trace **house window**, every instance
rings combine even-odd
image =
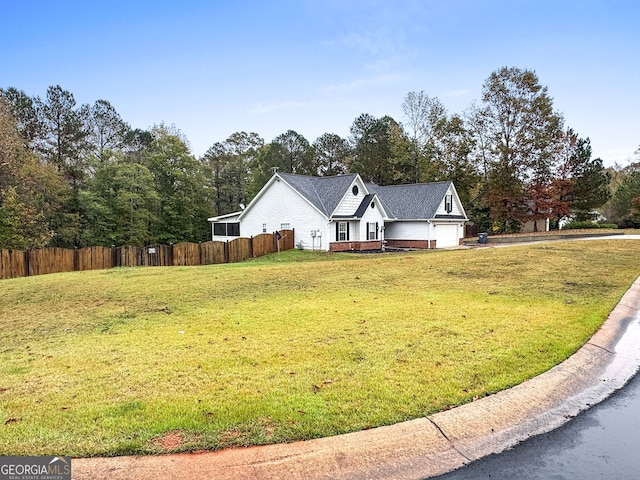
[[[213,230],[214,228],[214,235],[217,236],[226,236],[226,224],[224,223],[214,223]]]
[[[370,240],[377,240],[378,238],[378,223],[367,223],[367,239]]]
[[[354,185],[352,189],[352,193],[357,196],[359,192],[359,189],[357,185]]]
[[[236,222],[231,223],[214,223],[214,236],[240,236],[240,224]]]
[[[445,195],[445,210],[447,213],[451,213],[453,209],[453,199],[452,194],[449,194]]]
[[[336,240],[339,241],[348,241],[349,239],[349,226],[348,222],[339,222],[337,225],[337,231]]]
[[[291,230],[290,223],[281,223],[280,230]]]
[[[240,236],[240,224],[238,223],[227,223],[227,235],[230,236]]]
[[[262,232],[265,233],[267,232],[267,225],[268,224],[264,223],[262,225]]]

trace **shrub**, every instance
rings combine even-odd
[[[562,227],[562,230],[577,229],[618,229],[618,224],[598,223],[590,221],[572,221]]]
[[[640,221],[635,220],[632,216],[628,216],[619,221],[618,228],[625,229],[636,229],[640,228]]]

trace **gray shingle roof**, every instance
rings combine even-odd
[[[391,219],[404,220],[418,220],[435,218],[437,210],[452,182],[447,181],[422,184],[408,184],[389,186],[379,186],[375,184],[365,184],[369,193],[354,215],[357,219],[362,216],[362,209],[367,207],[376,193],[387,214]],[[286,182],[329,218],[335,210],[358,174],[353,174],[324,177],[316,177],[285,173],[278,173],[279,177]]]
[[[371,203],[371,202],[375,196],[376,195],[372,193],[368,193],[363,199],[360,205],[355,213],[355,218],[362,218],[367,209]]]
[[[323,177],[306,176],[294,174],[282,173],[277,173],[281,178],[302,195],[317,208],[329,218],[332,214],[345,194],[355,178],[357,174]]]
[[[373,184],[367,184],[366,186],[369,191],[377,194],[383,205],[389,217],[401,220],[431,219],[435,217],[436,212],[452,182],[451,181],[422,184],[408,184],[389,186],[380,186]]]

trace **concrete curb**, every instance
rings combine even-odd
[[[508,449],[528,438],[554,429],[624,386],[640,367],[640,276],[626,293],[598,332],[569,359],[545,373],[512,388],[445,412],[390,426],[338,436],[302,442],[193,454],[135,457],[73,459],[73,478],[77,480],[102,479],[123,479],[148,480],[160,478],[193,479],[209,478],[222,479],[369,479],[373,478],[400,479],[426,478],[445,473],[487,455]]]

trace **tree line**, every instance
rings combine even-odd
[[[30,96],[14,87],[0,89],[0,248],[30,249],[45,246],[138,245],[208,240],[210,232],[206,217],[236,212],[240,204],[248,204],[271,176],[275,166],[281,172],[323,176],[357,172],[367,181],[382,185],[452,180],[470,217],[481,229],[496,233],[518,231],[526,221],[557,223],[561,218],[571,216],[579,220],[590,219],[596,207],[603,209],[611,219],[629,226],[640,221],[640,169],[636,163],[624,168],[605,169],[601,158],[592,158],[590,142],[565,125],[546,89],[532,70],[505,67],[492,73],[483,84],[481,99],[461,114],[449,113],[440,100],[423,92],[408,92],[402,105],[402,123],[389,116],[377,117],[364,113],[353,121],[348,139],[328,132],[311,142],[292,129],[267,142],[256,133],[236,132],[224,141],[214,143],[200,159],[194,156],[184,135],[176,127],[160,124],[145,130],[130,127],[107,100],[98,100],[92,105],[77,105],[72,93],[59,86],[49,87],[44,98]]]

